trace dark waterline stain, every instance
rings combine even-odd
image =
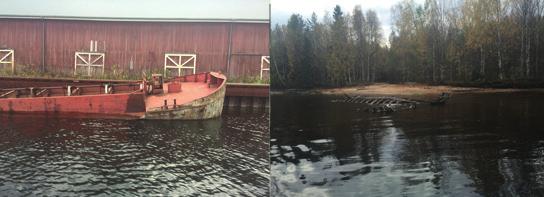
[[[512,93],[464,94],[454,95],[445,106],[419,106],[417,109],[386,114],[375,114],[364,112],[364,106],[359,104],[337,103],[329,102],[337,97],[325,96],[273,95],[271,102],[271,194],[275,196],[288,195],[378,196],[544,196],[544,115],[544,94],[532,92]]]
[[[166,121],[114,120],[70,118],[45,115],[30,115],[4,114],[0,115],[0,180],[0,194],[8,196],[30,195],[35,196],[50,196],[125,195],[132,196],[162,194],[172,196],[218,195],[239,196],[262,196],[268,194],[269,178],[269,134],[268,129],[269,117],[267,111],[239,110],[227,110],[221,118],[202,121]]]

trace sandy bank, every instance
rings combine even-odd
[[[460,87],[440,85],[436,86],[412,83],[400,84],[395,84],[377,83],[377,84],[353,86],[338,88],[327,88],[307,90],[290,90],[278,92],[272,92],[278,94],[292,92],[303,94],[313,94],[336,95],[356,95],[379,96],[395,96],[418,99],[431,99],[436,98],[443,93],[448,93],[451,95],[469,93],[517,92],[524,91],[539,91],[544,92],[544,89],[507,89],[485,88]]]

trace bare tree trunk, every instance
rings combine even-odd
[[[504,78],[502,68],[502,56],[501,51],[499,48],[497,53],[498,57],[498,66],[499,72],[498,70],[499,74],[499,80],[503,80]]]
[[[534,36],[536,36],[535,43],[536,44],[535,48],[536,54],[541,54],[539,53],[540,51],[540,37],[539,32]],[[536,77],[534,78],[538,78],[538,72],[539,74],[538,70],[539,71],[538,69],[540,65],[538,64],[540,63],[539,60],[539,55],[536,55],[535,58],[535,68],[534,72]]]
[[[450,65],[450,72],[449,81],[455,81],[453,80],[454,76],[454,73],[455,71],[453,67],[453,63],[451,64]]]
[[[372,81],[370,79],[370,66],[371,68],[370,64],[371,66],[370,62],[370,58],[371,54],[370,53],[367,57],[367,62],[368,60],[367,65],[367,77],[366,81],[368,82]]]
[[[436,82],[435,73],[436,62],[435,58],[436,58],[435,54],[436,52],[435,47],[436,49],[435,44],[435,40],[433,37],[432,48],[432,81],[435,82]]]
[[[480,56],[481,54],[480,59],[481,60],[480,63],[481,64],[480,71],[481,79],[485,80],[485,55],[484,51],[483,46],[480,46]]]
[[[527,38],[526,51],[525,49],[526,55],[526,62],[525,60],[526,66],[526,78],[531,78],[531,74],[530,61],[530,48],[531,42],[529,38]]]
[[[461,54],[460,64],[463,65],[462,72],[463,72],[461,76],[463,77],[463,81],[465,82],[468,81],[469,77],[469,67],[467,63],[466,62],[465,55],[466,55],[463,51]]]
[[[376,67],[375,63],[376,65],[376,61],[374,58],[374,64],[371,69],[371,82],[374,83],[376,78]]]
[[[405,71],[408,69],[406,69],[404,61],[402,61],[402,81],[404,82],[408,81],[406,79],[407,72]]]
[[[502,10],[502,8],[500,0],[497,0],[497,22],[496,26],[497,38],[497,46],[498,66],[498,74],[499,80],[503,80],[504,76],[503,78],[502,59],[502,45],[501,28],[500,30],[502,13],[501,8]]]
[[[452,61],[447,63],[449,63],[450,74],[449,72],[450,77],[449,75],[449,82],[454,81],[454,76],[457,70],[454,68],[458,68],[459,64],[458,65],[455,59]],[[447,54],[447,51],[446,52]]]
[[[438,64],[439,72],[440,72],[439,74],[438,81],[442,82],[444,78],[445,74],[444,74],[446,69],[444,63],[444,59],[445,59],[442,55],[442,51],[439,51],[440,55],[439,63]]]
[[[368,79],[372,82],[376,81],[375,80],[376,62],[376,60],[372,58],[376,55],[377,51],[376,47],[372,52],[370,55],[370,57],[374,60],[370,60],[369,58],[369,65],[370,79]],[[371,63],[372,61],[372,65]],[[371,65],[373,66],[370,66]]]
[[[503,80],[504,78],[503,74],[502,61],[502,40],[501,36],[500,31],[497,26],[498,40],[498,46],[497,50],[498,60],[498,74],[499,80]]]
[[[360,60],[361,62],[361,67],[360,80],[363,81],[364,81],[364,67],[365,69],[364,64],[364,60],[361,56]]]
[[[442,64],[439,65],[440,70],[440,74],[439,81],[441,82],[443,81],[445,77],[444,78],[446,70],[444,65]]]
[[[524,59],[525,51],[525,46],[526,32],[526,28],[524,24],[525,24],[525,16],[523,16],[523,23],[521,29],[521,46],[520,59],[521,75],[526,75],[527,72],[525,66],[525,57]]]

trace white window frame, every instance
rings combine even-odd
[[[196,72],[197,55],[195,54],[187,54],[171,53],[167,53],[165,54],[164,65],[164,75],[166,78],[167,70],[170,69],[177,69],[178,71],[178,76],[181,76],[181,69],[192,69],[194,75]],[[185,57],[189,57],[190,58],[182,62],[182,59]]]
[[[13,49],[0,49],[0,65],[6,64],[11,65],[12,74],[13,73],[15,72],[15,60],[14,58],[15,54]]]
[[[261,81],[263,77],[263,71],[268,71],[269,73],[270,69],[270,56],[261,56],[261,62],[260,77]],[[269,64],[268,65],[268,67],[265,67],[265,63]]]
[[[74,59],[74,75],[77,75],[77,71],[78,67],[86,67],[87,69],[87,76],[91,76],[91,68],[94,67],[98,67],[102,68],[102,75],[104,74],[105,54],[106,53],[92,52],[75,52]],[[80,61],[77,60],[79,59]]]

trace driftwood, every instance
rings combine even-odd
[[[422,104],[439,105],[443,105],[449,98],[449,94],[445,93],[441,93],[443,94],[437,99],[433,101],[424,101],[420,100],[408,99],[398,97],[388,96],[359,96],[361,95],[354,96],[350,96],[345,94],[343,99],[335,100],[332,102],[348,103],[363,104],[369,106],[365,111],[373,113],[385,113],[398,111],[403,110],[408,110],[415,109],[417,105]]]

